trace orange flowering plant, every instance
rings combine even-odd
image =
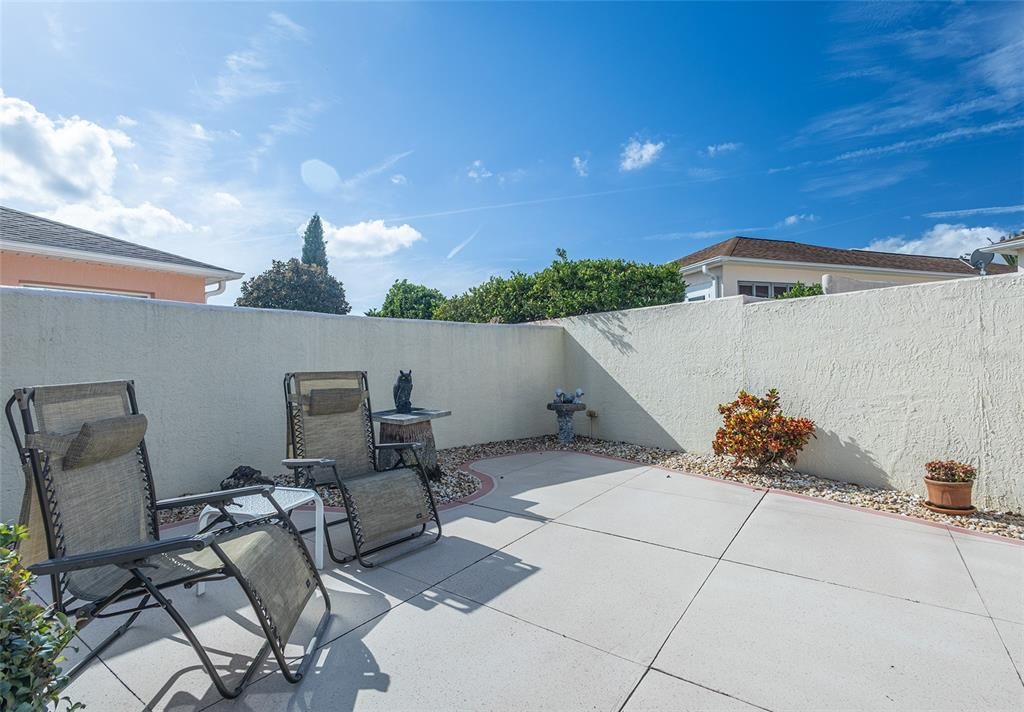
[[[740,390],[738,398],[732,402],[718,405],[718,410],[723,416],[723,424],[716,434],[713,444],[714,453],[730,455],[740,461],[752,463],[759,472],[771,465],[782,463],[793,464],[799,452],[814,435],[815,425],[811,419],[786,416],[782,413],[778,390],[773,388],[763,398]]]

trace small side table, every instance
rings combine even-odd
[[[440,478],[441,472],[438,466],[436,448],[431,422],[433,419],[450,416],[452,411],[414,407],[410,413],[399,413],[394,410],[379,411],[372,414],[372,419],[380,424],[380,443],[399,443],[418,442],[423,446],[418,455],[428,477],[435,480]],[[385,468],[391,467],[398,463],[400,458],[399,453],[385,450],[378,453],[380,467]]]
[[[289,516],[298,507],[312,502],[315,507],[314,563],[318,569],[323,569],[324,530],[323,529],[324,515],[322,499],[315,490],[276,486],[271,496]],[[233,503],[226,507],[233,516],[239,519],[251,519],[275,514],[277,510],[261,495],[251,495],[236,498]],[[206,506],[199,515],[197,528],[200,532],[205,528],[210,519],[220,515],[220,511],[212,506]],[[195,596],[202,596],[205,590],[205,583],[198,583],[195,587]]]

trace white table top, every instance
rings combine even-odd
[[[228,505],[225,509],[234,514],[240,514],[255,517],[271,514],[276,511],[272,504],[263,496],[258,494],[238,497],[234,499],[234,503]],[[274,499],[286,512],[304,504],[313,502],[320,497],[315,491],[307,489],[277,486],[271,495]],[[207,506],[206,509],[217,511],[214,507]]]
[[[421,408],[415,408],[409,413],[399,413],[393,410],[378,411],[371,414],[374,421],[397,425],[410,425],[429,421],[436,418],[446,417],[451,415],[452,411],[448,410]]]

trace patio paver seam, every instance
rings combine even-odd
[[[687,604],[675,623],[672,626],[653,657],[648,669],[652,668],[668,642],[682,621],[688,611],[699,596],[701,592],[715,571],[730,547],[758,507],[764,500],[769,491],[765,491],[746,516],[721,554],[716,560],[711,569]]]
[[[866,593],[920,605],[926,606],[991,620],[992,616],[987,613],[983,614],[920,600],[908,598],[888,593],[862,588],[824,579],[820,579],[810,576],[780,570],[723,557],[723,560],[729,563],[791,577],[838,587],[850,590]]]
[[[1024,676],[1018,667],[1004,638],[986,601],[980,590],[967,562],[952,532],[947,530],[952,541],[973,585],[985,611],[986,611],[998,638],[1011,662],[1011,665],[1015,671],[1023,687],[1024,685]]]
[[[617,712],[623,712],[636,691],[650,672],[651,669],[648,665],[642,672],[636,683],[627,695],[625,699],[619,707]]]
[[[691,550],[627,536],[620,534],[586,527],[579,525],[566,523],[555,519],[545,523],[548,524],[553,524],[598,534],[610,536],[628,541],[639,543],[707,558],[717,560],[716,556]]]
[[[709,691],[738,701],[745,704],[767,712],[774,712],[772,709],[751,701],[694,681],[660,668],[652,666],[648,669],[668,676]]]

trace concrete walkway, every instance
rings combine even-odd
[[[618,710],[990,710],[1024,710],[1024,545],[763,490],[576,453],[546,452],[483,460],[474,466],[495,480],[494,490],[477,501],[443,512],[444,536],[439,543],[368,572],[349,566],[323,572],[336,615],[311,672],[300,685],[288,685],[272,663],[237,701],[221,701],[167,616],[152,611],[67,690],[94,710],[191,709],[277,711]],[[201,599],[180,591],[174,598],[224,671],[240,671],[259,647],[254,621],[235,586],[213,583]],[[106,621],[87,627],[84,642],[101,638]],[[311,605],[309,623],[319,616],[320,606]]]

